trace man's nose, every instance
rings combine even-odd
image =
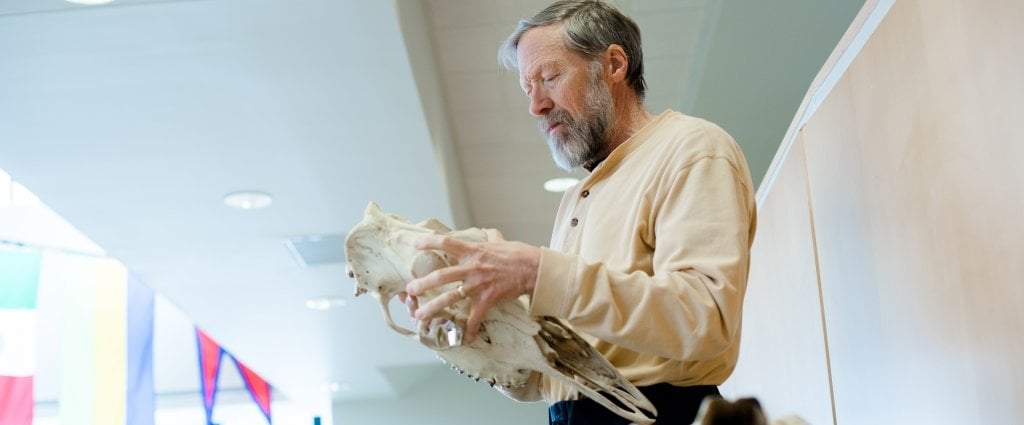
[[[550,98],[544,90],[536,90],[529,95],[530,99],[529,111],[532,116],[539,117],[546,115],[554,106]]]

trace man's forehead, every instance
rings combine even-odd
[[[520,74],[531,72],[533,68],[546,63],[554,62],[563,57],[568,51],[565,46],[562,36],[561,25],[551,25],[529,29],[523,34],[517,47],[517,54]]]

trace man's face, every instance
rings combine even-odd
[[[613,112],[612,98],[607,83],[601,79],[601,62],[590,62],[565,47],[560,26],[548,26],[531,29],[523,35],[518,46],[518,60],[522,87],[530,99],[530,113],[538,118],[541,133],[546,137],[556,164],[567,171],[594,161],[604,147]]]

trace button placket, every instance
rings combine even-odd
[[[573,227],[577,227],[579,223],[579,219],[577,217],[573,217],[570,222],[570,226]],[[584,189],[580,194],[580,198],[585,198],[589,197],[590,193],[589,189]]]

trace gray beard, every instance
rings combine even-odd
[[[553,124],[558,123],[563,125],[561,135],[554,133],[547,133],[547,141],[556,165],[569,172],[596,160],[606,143],[607,134],[613,115],[613,108],[611,96],[608,86],[596,78],[596,74],[592,73],[589,85],[583,99],[585,108],[579,120],[574,120],[566,110],[553,110],[540,119],[539,123],[542,133]]]

